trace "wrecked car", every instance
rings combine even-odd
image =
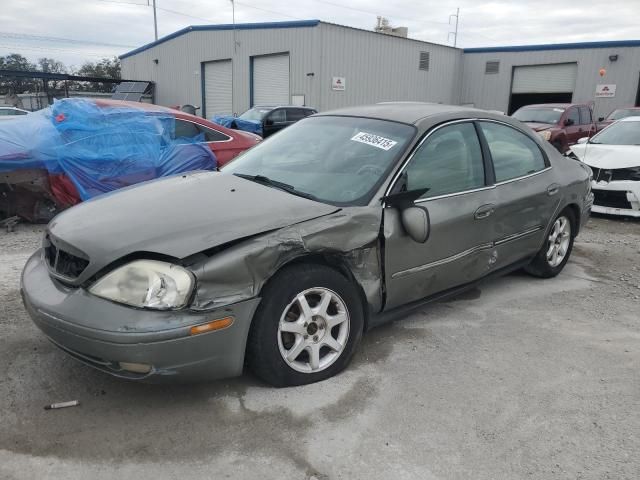
[[[74,98],[58,100],[50,107],[0,125],[0,215],[18,215],[31,221],[51,220],[51,213],[104,193],[155,178],[193,170],[213,170],[262,140],[259,136],[222,127],[195,116],[156,105],[107,99],[92,99]]]
[[[592,200],[588,166],[562,156],[549,144],[517,120],[479,110],[435,104],[386,103],[319,114],[303,120],[248,151],[217,172],[197,172],[162,179],[85,202],[58,215],[47,227],[43,247],[26,262],[20,283],[25,305],[34,322],[53,343],[80,361],[115,376],[137,380],[221,378],[240,375],[246,363],[262,380],[276,386],[302,385],[331,377],[346,367],[366,331],[420,304],[462,291],[485,277],[524,267],[532,276],[555,277],[568,261],[575,237],[588,218]]]
[[[605,214],[626,216],[640,218],[640,116],[623,118],[610,125],[591,138],[585,137],[579,140],[577,145],[571,146],[571,152],[579,159],[591,167],[593,174],[592,188],[594,195],[593,212]]]

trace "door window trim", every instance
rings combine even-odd
[[[471,123],[478,136],[478,132],[474,122],[478,119],[474,118],[466,118],[464,119],[458,119],[445,122],[434,127],[424,134],[422,138],[414,147],[401,166],[394,175],[385,192],[384,196],[388,196],[395,187],[398,180],[402,175],[408,165],[423,145],[431,135],[442,128],[452,125],[463,123]],[[487,168],[485,158],[485,151],[482,142],[479,137],[483,159],[483,165],[485,172],[485,186],[477,188],[430,197],[414,201],[414,205],[424,202],[448,197],[457,196],[493,188],[494,186],[486,183],[490,180],[487,176]],[[384,202],[382,206],[385,209],[387,206]]]
[[[182,121],[194,124],[198,127],[206,128],[210,130],[213,130],[222,135],[226,136],[227,138],[226,140],[206,141],[201,143],[225,143],[234,140],[234,137],[230,136],[225,133],[218,130],[187,119],[180,118],[176,117],[176,121]]]

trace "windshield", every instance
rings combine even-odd
[[[640,109],[616,109],[607,116],[607,120],[617,120],[628,117],[636,115],[640,116]]]
[[[260,122],[268,112],[269,113],[273,108],[267,108],[255,107],[248,110],[239,116],[240,119],[251,121],[256,121]]]
[[[519,109],[511,116],[523,122],[553,124],[557,124],[564,111],[564,108],[543,107],[545,108],[534,108],[527,107]]]
[[[597,144],[618,145],[640,145],[640,121],[622,121],[612,124],[593,137],[589,143]]]
[[[223,172],[246,176],[260,176],[265,184],[264,178],[285,184],[296,192],[312,196],[318,201],[338,205],[366,205],[374,191],[382,182],[415,133],[415,127],[394,122],[356,117],[321,116],[303,119],[246,152],[222,168]]]

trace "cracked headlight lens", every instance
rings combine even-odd
[[[98,280],[89,288],[89,292],[97,296],[123,304],[137,307],[163,310],[176,309],[186,306],[194,286],[194,277],[190,272],[181,266],[165,262],[152,260],[137,260],[118,268],[107,274]]]

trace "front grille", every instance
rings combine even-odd
[[[632,207],[630,202],[628,201],[627,196],[625,191],[615,191],[593,190],[594,196],[594,204],[598,206],[617,208],[624,209],[631,209]]]
[[[50,270],[63,277],[71,279],[77,278],[85,269],[89,265],[89,260],[70,253],[58,247],[52,242],[48,234],[44,241],[44,252],[45,258]]]
[[[627,180],[634,181],[640,181],[640,167],[631,168],[609,169],[603,169],[591,167],[593,172],[593,178],[596,182],[601,181],[609,182],[614,181],[623,181]]]

